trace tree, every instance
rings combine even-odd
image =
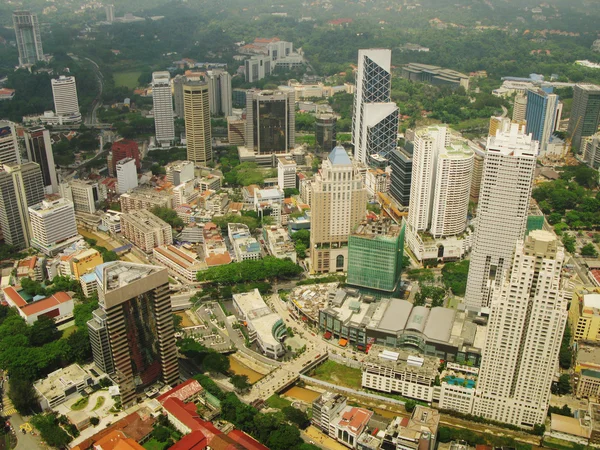
[[[266,444],[271,450],[287,450],[293,448],[300,440],[300,432],[298,428],[294,426],[284,424],[280,426],[270,435]]]
[[[562,240],[563,243],[566,250],[570,253],[574,253],[575,251],[575,245],[576,241],[574,237],[567,234],[564,234]]]
[[[38,317],[37,321],[30,327],[29,338],[31,345],[36,346],[40,346],[52,342],[61,337],[61,332],[57,328],[56,324],[52,318],[43,315]]]
[[[216,352],[211,352],[205,356],[202,362],[203,368],[207,371],[211,373],[228,373],[230,366],[230,362],[228,358],[224,355]]]
[[[542,436],[544,435],[546,429],[544,424],[535,424],[533,428],[533,432],[535,435]]]
[[[31,419],[31,423],[39,430],[42,438],[49,446],[60,448],[65,448],[70,443],[71,439],[70,435],[58,424],[59,418],[56,414],[38,414]]]
[[[90,423],[92,426],[96,426],[100,423],[100,419],[97,417],[94,416],[90,417]]]
[[[571,382],[569,374],[563,374],[559,377],[559,381],[552,387],[552,393],[560,395],[564,395],[568,394],[572,392]]]
[[[151,212],[158,217],[175,229],[179,229],[184,227],[184,222],[177,214],[175,210],[168,208],[155,206],[157,207],[152,208]]]
[[[416,401],[410,399],[406,401],[404,405],[406,412],[412,412],[416,406]]]
[[[154,428],[152,432],[152,435],[157,441],[162,442],[166,442],[170,440],[171,434],[170,430],[168,428],[159,425]]]
[[[301,429],[307,428],[310,424],[310,420],[305,412],[291,406],[287,406],[282,409],[282,411],[286,419]]]
[[[441,273],[442,275],[442,281],[445,287],[451,290],[454,295],[461,296],[465,296],[469,267],[469,260],[463,260],[465,261],[450,263],[446,263],[442,269]]]
[[[173,324],[175,332],[181,332],[182,328],[182,323],[183,319],[184,318],[179,315],[174,313],[172,314],[173,320]]]
[[[599,255],[596,249],[594,244],[590,243],[587,244],[581,248],[581,255],[587,257],[595,258]]]
[[[566,370],[570,368],[572,363],[573,358],[573,354],[571,344],[571,339],[572,335],[569,323],[567,322],[564,332],[559,353],[559,364],[561,368]]]
[[[284,190],[284,194],[285,198],[288,198],[293,196],[294,195],[299,195],[299,190],[295,188],[285,188]]]
[[[292,241],[296,243],[296,244],[301,243],[307,248],[310,246],[310,232],[311,231],[304,229],[294,232],[291,236]]]
[[[68,361],[80,363],[84,363],[92,357],[92,351],[87,330],[79,329],[70,334],[66,340],[67,346],[64,357]]]
[[[238,374],[231,376],[230,381],[232,385],[233,385],[237,392],[242,393],[248,392],[251,387],[251,385],[248,381],[248,377],[245,375],[236,375]]]
[[[306,254],[307,247],[304,243],[300,242],[297,242],[295,246],[295,250],[298,258],[302,258],[300,259],[306,258],[307,255]]]
[[[11,376],[9,379],[9,388],[8,395],[14,406],[20,414],[29,415],[32,409],[37,409],[39,405],[37,399],[33,384],[30,380],[16,376]]]

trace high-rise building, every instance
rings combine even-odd
[[[247,89],[236,88],[232,90],[232,95],[233,107],[236,108],[245,108],[246,106],[247,94]]]
[[[138,144],[134,141],[126,139],[122,139],[117,141],[112,144],[111,149],[112,158],[110,162],[113,176],[116,172],[116,166],[117,162],[123,159],[128,158],[134,158],[136,167],[139,171],[141,168],[141,164]]]
[[[526,122],[526,132],[532,134],[533,139],[539,142],[540,154],[545,152],[551,137],[555,129],[555,122],[557,118],[558,103],[559,105],[558,95],[552,93],[552,87],[541,89],[529,89],[527,92]]]
[[[389,158],[391,169],[389,193],[399,204],[406,207],[409,206],[410,200],[411,183],[412,179],[413,152],[414,144],[406,141],[405,146],[396,149],[390,153]]]
[[[345,150],[342,146],[337,146],[331,152],[323,164],[312,185],[311,214],[311,270],[318,273],[331,272],[347,272],[348,258],[348,241],[350,233],[362,222],[366,214],[367,192],[357,168],[353,164]]]
[[[286,153],[295,146],[295,91],[248,91],[246,109],[246,147],[261,154]]]
[[[332,114],[321,114],[316,117],[315,128],[316,148],[321,152],[329,152],[337,145],[336,130],[336,124],[337,118]]]
[[[210,113],[214,116],[222,116],[229,117],[232,113],[232,97],[231,76],[226,70],[212,70],[207,72],[207,76],[209,88],[209,95]]]
[[[76,81],[74,76],[61,76],[59,78],[51,80],[54,103],[56,115],[59,117],[59,123],[63,124],[68,123],[76,123],[81,122],[81,114],[79,108]]]
[[[134,158],[126,158],[117,162],[116,168],[117,182],[117,189],[119,194],[125,193],[132,189],[136,188],[138,185],[138,180],[136,166]]]
[[[589,167],[596,169],[600,169],[600,132],[593,135],[583,138],[582,137],[581,151],[583,155],[583,159]]]
[[[58,197],[52,200],[44,200],[40,203],[29,207],[29,215],[31,223],[32,233],[31,246],[38,249],[48,256],[53,256],[57,254],[65,248],[81,238],[78,234],[73,203],[66,199]]]
[[[485,151],[478,146],[474,145],[470,145],[470,146],[474,153],[473,168],[471,181],[470,200],[475,203],[478,203],[480,194],[482,175],[483,177],[483,170],[485,158]]]
[[[545,422],[553,379],[558,369],[558,357],[568,313],[568,303],[560,286],[561,271],[565,256],[563,247],[552,233],[541,230],[535,230],[517,244],[509,275],[497,273],[502,282],[491,301],[488,328],[476,390],[473,415],[518,426],[532,427]]]
[[[15,123],[4,120],[0,120],[0,165],[2,164],[21,163],[21,157],[18,144],[17,134],[15,126]]]
[[[354,146],[354,159],[364,164],[368,163],[370,155],[379,155],[386,158],[396,147],[398,128],[398,107],[391,99],[391,49],[367,49],[358,51],[358,68],[356,78],[356,90],[354,98],[354,104],[352,130],[352,142]]]
[[[114,5],[112,4],[107,4],[106,6],[105,4],[106,22],[111,23],[113,23],[115,18],[114,11]]]
[[[281,190],[291,188],[293,189],[297,187],[297,165],[295,160],[290,156],[283,156],[278,158],[278,185]]]
[[[397,225],[388,218],[376,220],[368,220],[360,224],[356,230],[349,236],[348,247],[348,271],[347,284],[382,291],[390,293],[395,292],[399,286],[404,249],[404,242],[405,224]]]
[[[173,79],[173,95],[174,99],[175,113],[178,118],[184,118],[184,109],[183,90],[183,86],[188,79],[183,75],[176,75]]]
[[[40,203],[44,198],[44,185],[39,164],[31,162],[22,164],[5,164],[0,172],[0,224],[6,244],[10,245],[18,249],[22,249],[30,246],[31,230],[28,207]]]
[[[121,231],[124,237],[128,239],[143,251],[151,254],[153,249],[162,245],[169,245],[173,243],[172,229],[171,226],[147,210],[140,209],[128,212],[121,215]]]
[[[209,91],[208,84],[203,82],[188,82],[183,85],[184,97],[184,112],[186,135],[187,155],[187,159],[201,165],[205,165],[212,161],[212,144],[209,99]]]
[[[52,144],[49,131],[43,127],[34,127],[24,130],[24,138],[29,161],[35,162],[40,165],[46,194],[58,193],[58,183],[56,169],[52,149]]]
[[[581,141],[583,137],[594,135],[598,130],[600,119],[600,86],[589,84],[577,84],[574,88],[571,116],[569,120],[568,129],[568,133],[571,137],[573,147],[578,150],[581,148]]]
[[[467,307],[471,309],[478,309],[489,306],[492,291],[494,287],[499,287],[502,280],[502,273],[508,269],[516,242],[523,238],[525,232],[538,150],[538,143],[519,129],[519,125],[506,123],[496,136],[488,136],[487,147],[482,176],[477,214],[478,222],[476,226],[465,299]]]
[[[96,204],[108,198],[105,186],[94,181],[88,180],[78,180],[73,180],[68,183],[64,182],[60,183],[59,188],[59,192],[60,196],[73,202],[75,211],[93,214],[96,212]]]
[[[526,116],[527,102],[527,96],[524,94],[516,94],[513,107],[513,113],[512,120],[518,122],[524,121]]]
[[[15,11],[13,14],[13,23],[16,37],[16,41],[19,54],[19,66],[33,65],[38,61],[44,60],[41,37],[37,15],[27,11]]]
[[[255,55],[245,61],[245,78],[247,83],[253,83],[258,81],[266,77],[271,75],[274,65],[271,56]]]
[[[170,74],[166,71],[152,72],[152,87],[153,107],[155,126],[155,133],[157,144],[164,146],[169,146],[175,138],[173,106],[173,102],[170,81]]]
[[[171,309],[168,274],[167,268],[118,261],[103,264],[95,268],[98,285],[99,309],[94,313],[94,317],[88,324],[95,364],[100,368],[115,376],[119,389],[123,407],[127,408],[133,405],[138,395],[142,395],[144,389],[159,381],[171,386],[179,383],[179,372]]]
[[[228,116],[227,119],[228,141],[230,145],[242,146],[245,145],[246,120],[242,118],[235,116]]]

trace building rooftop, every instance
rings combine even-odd
[[[557,414],[551,414],[551,431],[568,434],[586,439],[589,439],[591,432],[591,427],[585,425],[577,418],[565,416]]]
[[[157,273],[166,269],[160,266],[149,265],[132,263],[123,261],[115,261],[102,264],[96,267],[95,274],[102,289],[106,293],[124,287],[133,282],[142,279],[151,274]]]
[[[170,398],[177,398],[184,402],[189,399],[204,391],[204,390],[198,381],[193,379],[189,379],[173,388],[160,396],[157,399],[161,404]]]
[[[27,300],[21,295],[22,291],[20,286],[10,286],[4,289],[4,295],[9,298],[12,303],[26,316],[34,315],[58,305],[67,302],[72,301],[72,297],[67,292],[57,292],[50,296],[45,298],[40,296]]]
[[[73,203],[68,200],[60,197],[49,201],[44,199],[41,203],[29,207],[30,212],[35,212],[36,215],[40,216],[44,216],[52,213],[59,209],[69,205],[73,208]]]
[[[270,314],[271,312],[270,308],[267,306],[257,288],[253,290],[245,293],[234,294],[233,296],[234,300],[242,312],[243,315],[248,318],[253,320],[256,318]]]
[[[343,146],[338,145],[331,151],[328,157],[332,165],[353,165],[346,151]]]
[[[170,225],[149,211],[142,209],[135,210],[124,213],[121,217],[121,222],[125,221],[134,225],[141,233],[148,233],[153,232],[157,228],[163,229],[167,227],[171,228]]]
[[[407,351],[399,349],[390,350],[383,346],[379,345],[372,345],[367,356],[364,360],[365,364],[373,364],[400,371],[410,371],[426,377],[434,377],[438,374],[439,362],[439,358],[429,357],[428,356],[416,355],[414,351]]]
[[[38,380],[34,384],[34,386],[38,392],[46,398],[50,399],[64,395],[65,390],[66,390],[81,383],[86,378],[91,376],[77,364],[72,364],[64,368],[59,369],[49,374],[46,378]]]

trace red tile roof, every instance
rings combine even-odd
[[[14,287],[10,286],[4,289],[4,291],[5,297],[6,295],[10,299],[13,304],[20,308],[27,305],[27,303],[17,292]]]
[[[229,253],[210,253],[205,259],[206,264],[209,266],[214,266],[228,264],[231,262],[231,257]]]
[[[193,397],[197,394],[202,392],[203,388],[198,381],[193,379],[190,379],[182,383],[165,393],[158,397],[157,400],[162,404],[170,398],[177,398],[184,402],[189,399]]]
[[[178,442],[169,448],[169,450],[202,450],[206,448],[208,444],[207,439],[201,431],[195,431],[185,436]]]
[[[163,404],[164,409],[192,431],[201,431],[206,436],[209,446],[212,439],[217,435],[221,434],[221,431],[216,428],[212,423],[203,421],[198,415],[195,404],[191,403],[185,404],[179,399],[176,397],[170,397]]]
[[[257,441],[247,434],[240,430],[235,429],[229,432],[227,436],[232,439],[237,443],[242,445],[245,449],[250,450],[269,450],[267,447]]]

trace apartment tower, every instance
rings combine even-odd
[[[55,109],[56,114],[59,118],[60,124],[71,123],[76,123],[81,122],[81,114],[79,109],[77,89],[75,77],[71,76],[61,76],[59,78],[51,80],[52,89]]]
[[[573,147],[578,150],[581,148],[581,142],[582,138],[596,134],[600,121],[600,86],[589,84],[578,84],[574,87],[573,94],[573,99],[571,115],[568,126],[568,133],[571,137]]]
[[[52,148],[52,143],[49,130],[43,127],[34,127],[24,130],[24,138],[29,161],[39,164],[41,169],[46,194],[58,193],[58,183]]]
[[[358,51],[358,69],[356,73],[356,91],[354,97],[354,104],[352,130],[352,142],[354,146],[354,159],[364,164],[369,163],[369,157],[376,154],[385,157],[396,148],[398,125],[398,107],[391,99],[391,49],[366,49]]]
[[[504,272],[509,269],[514,247],[518,241],[523,239],[527,223],[527,219],[538,150],[538,142],[521,130],[518,124],[511,124],[507,122],[497,134],[488,138],[480,190],[478,209],[478,221],[475,232],[465,299],[467,308],[476,310],[489,306],[493,289],[500,287]]]
[[[13,14],[13,22],[16,38],[17,47],[19,54],[19,66],[33,65],[38,61],[44,60],[41,37],[37,15],[27,11],[15,11]]]
[[[31,223],[32,233],[31,246],[41,251],[48,256],[53,256],[57,254],[65,248],[81,238],[78,234],[73,203],[66,199],[58,197],[51,200],[43,200],[40,204],[29,206],[29,215]]]
[[[14,163],[21,164],[21,156],[20,154],[15,123],[4,120],[0,120],[0,165]]]
[[[365,219],[367,200],[367,191],[357,170],[342,146],[337,146],[332,150],[327,159],[323,161],[322,168],[316,176],[312,186],[311,215],[311,268],[313,272],[323,273],[330,272],[347,272],[348,260],[348,241],[350,233]]]
[[[118,261],[103,264],[96,267],[95,272],[98,284],[99,309],[88,323],[95,364],[113,372],[119,388],[123,407],[127,408],[133,405],[138,397],[142,397],[144,389],[159,381],[171,386],[179,383],[179,372],[169,292],[168,272],[166,268]]]
[[[155,126],[155,134],[157,145],[164,146],[169,146],[174,141],[175,135],[174,122],[173,103],[169,72],[166,71],[152,72],[152,89],[153,107]]]
[[[232,115],[232,90],[231,83],[232,77],[226,70],[212,70],[207,72],[207,76],[209,87],[209,102],[211,115],[216,116],[223,116],[227,117]]]
[[[212,161],[212,147],[209,92],[208,84],[203,82],[188,82],[183,85],[185,129],[186,130],[187,160],[192,161],[197,164],[206,165]]]
[[[526,132],[532,134],[532,138],[539,142],[540,153],[543,154],[546,150],[551,137],[555,129],[559,102],[558,95],[551,93],[552,87],[541,89],[531,89],[527,91],[526,124]]]
[[[507,277],[503,277],[500,288],[493,295],[490,307],[490,315],[476,391],[473,414],[485,418],[518,426],[530,427],[545,423],[553,379],[558,369],[558,358],[568,313],[568,301],[560,287],[560,278],[565,252],[554,234],[541,230],[534,230],[522,241],[517,243],[510,272]]]

